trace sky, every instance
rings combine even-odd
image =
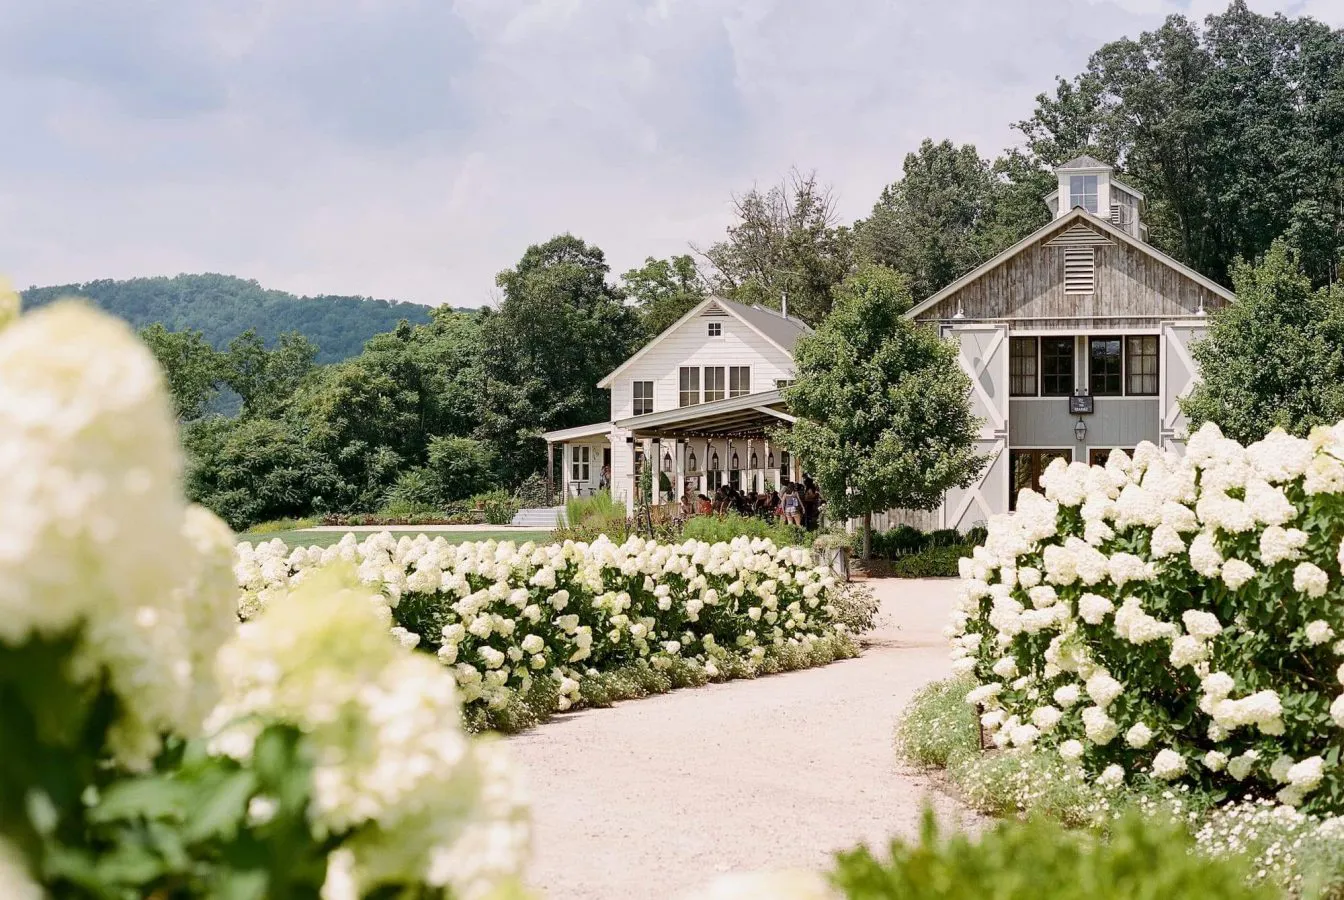
[[[498,299],[493,276],[516,262],[526,247],[567,230],[603,248],[615,273],[719,239],[731,218],[731,197],[755,186],[769,187],[795,165],[832,186],[842,218],[862,217],[923,137],[974,143],[987,158],[1018,141],[1010,125],[1031,115],[1034,96],[1082,70],[1091,52],[1109,40],[1155,27],[1171,12],[1200,17],[1226,8],[1226,0],[41,0],[0,0],[0,106],[7,114],[0,153],[0,271],[19,286],[204,271],[229,273],[304,295],[330,292],[474,307]],[[1344,28],[1344,0],[1249,0],[1256,11],[1306,14]]]

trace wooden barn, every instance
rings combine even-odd
[[[1187,348],[1205,329],[1208,313],[1234,300],[1233,293],[1146,243],[1143,195],[1116,178],[1111,166],[1083,156],[1057,168],[1058,189],[1045,198],[1055,216],[1051,222],[910,310],[909,317],[933,325],[960,344],[960,363],[972,380],[971,405],[983,422],[979,445],[990,460],[978,482],[966,490],[949,492],[942,509],[932,514],[892,514],[884,525],[904,521],[924,527],[969,528],[994,514],[1012,510],[1021,488],[1039,488],[1039,475],[1054,458],[1101,463],[1113,448],[1132,450],[1141,440],[1169,446],[1181,442],[1185,426],[1178,402],[1199,376]]]

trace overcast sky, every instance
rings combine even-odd
[[[0,108],[7,114],[0,154],[0,270],[21,286],[183,272],[224,271],[298,293],[342,293],[475,307],[494,298],[494,273],[516,262],[526,246],[567,229],[604,248],[615,272],[716,239],[728,221],[731,194],[776,181],[790,166],[814,170],[835,188],[845,218],[866,214],[881,187],[898,176],[902,157],[925,136],[973,142],[989,157],[1016,140],[1010,124],[1025,117],[1056,75],[1075,75],[1101,43],[1156,26],[1171,11],[1201,16],[1227,7],[1218,0],[0,0]],[[1250,0],[1256,10],[1309,14],[1344,27],[1344,0]]]

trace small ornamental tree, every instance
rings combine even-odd
[[[1259,265],[1239,264],[1233,275],[1238,301],[1214,315],[1206,338],[1193,344],[1192,352],[1204,379],[1182,403],[1192,433],[1206,422],[1216,423],[1226,435],[1246,444],[1261,439],[1277,426],[1296,436],[1306,436],[1315,425],[1332,424],[1344,417],[1344,285],[1313,291],[1309,280],[1283,243],[1277,241]]]
[[[818,482],[833,515],[864,518],[863,558],[870,557],[872,513],[894,508],[935,509],[949,488],[969,486],[985,462],[974,450],[978,424],[968,405],[969,379],[957,365],[954,348],[930,329],[903,318],[912,303],[905,277],[886,267],[866,264],[836,290],[834,309],[814,333],[800,340],[796,351],[797,381],[784,395],[798,421],[780,437]]]

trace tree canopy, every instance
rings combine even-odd
[[[1276,426],[1303,437],[1315,425],[1332,424],[1344,418],[1344,284],[1315,290],[1284,242],[1276,242],[1260,265],[1239,264],[1233,275],[1238,301],[1219,311],[1212,319],[1207,338],[1194,344],[1192,351],[1204,378],[1181,404],[1193,430],[1208,421],[1218,424],[1225,434],[1243,443],[1256,442]]]
[[[974,448],[979,426],[966,399],[971,382],[956,362],[955,350],[931,329],[903,318],[913,301],[904,277],[890,269],[870,264],[862,267],[836,290],[833,311],[813,334],[801,338],[796,349],[797,382],[783,392],[797,421],[780,437],[789,450],[804,459],[837,517],[864,516],[866,557],[871,513],[895,508],[930,509],[938,506],[948,488],[968,486],[985,464]]]

